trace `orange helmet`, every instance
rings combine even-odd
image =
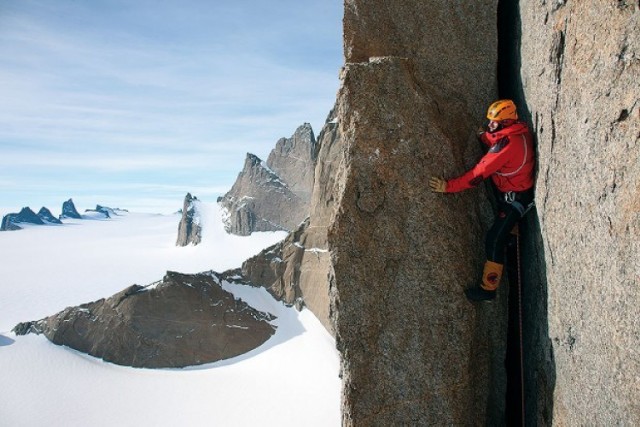
[[[490,121],[494,121],[498,122],[506,119],[517,120],[518,118],[515,103],[511,100],[505,99],[496,101],[489,106],[487,113],[487,117]]]

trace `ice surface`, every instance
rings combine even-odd
[[[235,236],[224,233],[219,206],[202,202],[203,243],[197,246],[175,247],[179,217],[129,213],[105,221],[65,220],[61,227],[31,227],[21,231],[0,233],[0,378],[0,425],[39,426],[43,425],[148,426],[250,426],[338,426],[340,422],[340,397],[339,364],[334,340],[308,310],[298,312],[273,299],[264,289],[224,283],[223,287],[257,308],[278,316],[273,322],[278,328],[273,337],[257,349],[232,359],[180,370],[150,370],[121,367],[51,343],[43,337],[31,335],[17,337],[9,331],[17,322],[39,319],[71,306],[109,296],[132,284],[146,285],[162,278],[166,270],[192,273],[210,270],[222,271],[240,266],[242,261],[284,238],[287,233],[255,233],[250,236]]]

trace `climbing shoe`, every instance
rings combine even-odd
[[[490,302],[494,300],[496,296],[496,290],[490,291],[485,290],[481,287],[473,287],[465,290],[465,294],[468,300],[473,302],[480,301],[485,301]]]

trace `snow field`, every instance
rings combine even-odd
[[[203,244],[181,248],[175,246],[180,215],[130,214],[103,221],[93,220],[66,221],[64,226],[36,226],[13,232],[0,232],[0,418],[0,426],[174,426],[178,425],[193,426],[336,426],[340,424],[340,397],[339,362],[334,340],[308,310],[298,312],[273,299],[265,290],[224,283],[223,287],[259,310],[268,311],[279,317],[273,322],[278,328],[274,336],[260,347],[246,354],[217,363],[176,370],[152,370],[121,367],[51,343],[42,336],[17,337],[9,331],[17,322],[38,319],[55,313],[66,307],[107,297],[134,283],[145,285],[162,278],[166,270],[193,273],[209,270],[222,271],[240,266],[242,261],[285,237],[285,233],[259,233],[246,237],[227,235],[222,226],[221,213],[217,205],[200,202],[203,229]]]

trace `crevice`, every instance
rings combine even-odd
[[[507,336],[505,366],[507,372],[505,425],[552,426],[553,394],[555,387],[555,364],[553,358],[553,349],[548,329],[546,268],[544,243],[537,211],[534,207],[520,223],[520,250],[519,255],[514,241],[508,249],[509,309],[509,328]],[[498,59],[497,70],[499,97],[513,100],[517,105],[520,118],[531,125],[532,121],[520,72],[522,64],[521,51],[522,29],[519,0],[498,0]],[[556,33],[556,41],[551,51],[550,59],[555,68],[558,86],[562,77],[562,67],[564,59],[565,31]],[[566,1],[554,0],[554,10],[564,6]],[[535,143],[536,129],[532,128]],[[555,122],[550,132],[555,133]],[[522,402],[524,402],[524,417],[522,410]],[[518,287],[518,275],[521,279]]]

